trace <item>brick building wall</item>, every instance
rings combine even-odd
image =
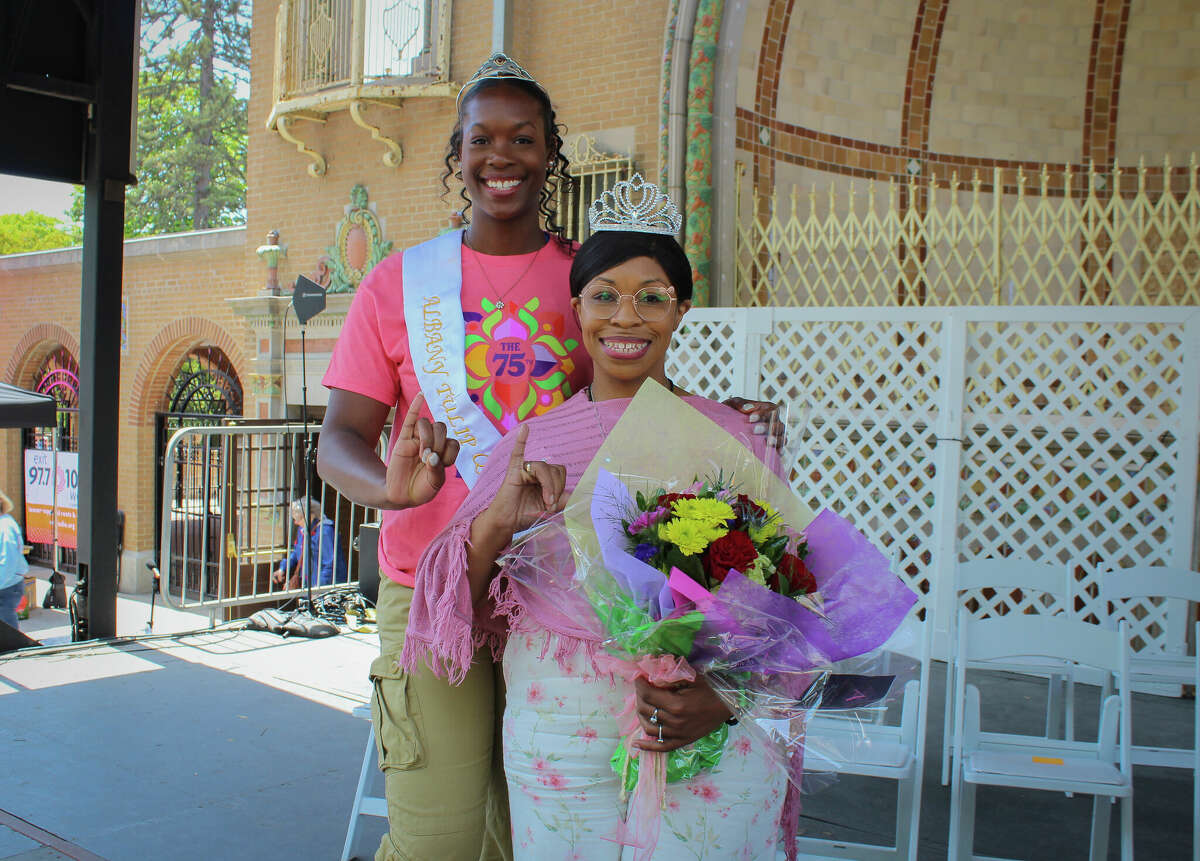
[[[235,317],[224,300],[253,292],[243,254],[247,234],[242,227],[130,241],[126,243],[123,276],[126,346],[114,360],[121,363],[120,450],[111,454],[119,460],[118,506],[126,512],[126,547],[135,552],[154,548],[156,458],[154,431],[155,413],[165,408],[170,377],[191,348],[203,345],[217,345],[226,355],[240,376],[244,376],[251,345],[244,324]],[[40,364],[53,349],[64,345],[79,362],[81,255],[79,249],[0,257],[0,297],[4,310],[4,326],[0,327],[0,380],[32,388]],[[18,502],[21,498],[23,454],[20,430],[0,430],[0,483]]]

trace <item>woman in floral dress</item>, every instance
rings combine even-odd
[[[645,380],[654,379],[763,457],[766,447],[735,410],[677,389],[666,376],[665,361],[672,335],[691,303],[691,266],[673,236],[626,229],[596,232],[579,250],[569,275],[572,301],[594,369],[593,384],[547,414],[526,422],[499,442],[478,482],[449,525],[431,544],[418,565],[414,606],[423,605],[409,625],[401,664],[413,667],[425,660],[457,679],[464,674],[478,645],[489,645],[502,658],[508,698],[503,720],[504,765],[508,781],[515,856],[520,859],[774,859],[787,780],[777,763],[779,752],[732,720],[721,763],[689,780],[668,783],[657,834],[639,846],[622,843],[645,824],[625,821],[629,804],[610,761],[631,705],[643,732],[633,745],[644,750],[670,750],[694,738],[698,711],[715,717],[714,728],[731,715],[701,679],[681,678],[665,690],[613,673],[591,610],[564,608],[571,595],[535,590],[507,576],[496,564],[516,533],[560,510],[604,439]],[[558,548],[560,566],[571,566],[569,550]],[[670,445],[672,440],[647,440],[647,445]]]

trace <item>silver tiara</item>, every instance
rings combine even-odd
[[[463,97],[471,88],[486,80],[521,80],[532,84],[545,94],[545,89],[519,64],[515,60],[503,53],[498,52],[491,55],[479,68],[475,73],[461,88],[456,99],[456,105],[460,105]]]
[[[623,231],[653,233],[674,236],[679,234],[682,224],[682,217],[671,199],[654,184],[643,180],[639,173],[635,173],[628,181],[620,181],[593,202],[588,213],[589,224],[592,231]]]

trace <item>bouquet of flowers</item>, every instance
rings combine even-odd
[[[636,514],[621,521],[630,538],[633,556],[664,572],[678,569],[714,592],[732,569],[739,571],[755,583],[816,608],[817,583],[803,561],[808,549],[803,535],[782,522],[778,511],[766,499],[753,499],[738,490],[728,478],[719,475],[714,479],[696,482],[681,492],[667,492],[661,488],[650,494],[636,493]]]
[[[544,602],[604,643],[596,663],[619,677],[666,685],[702,673],[748,730],[769,736],[791,781],[784,822],[796,819],[805,719],[823,700],[826,674],[837,662],[872,651],[886,641],[916,601],[875,547],[843,519],[827,509],[814,518],[785,481],[725,429],[652,382],[646,383],[608,435],[569,499],[561,522],[534,529],[514,551],[523,564],[512,566],[510,576],[528,578],[523,587],[547,594]],[[633,795],[628,819],[635,825],[618,838],[629,845],[654,846],[665,782],[688,778],[719,763],[729,731],[726,725],[693,744],[668,753],[641,751],[629,743],[643,735],[631,696],[620,722],[623,737],[611,761]],[[545,541],[546,530],[565,530],[566,542]],[[669,446],[647,447],[646,439],[670,440]],[[574,565],[564,564],[565,542]],[[845,697],[846,684],[833,686]]]

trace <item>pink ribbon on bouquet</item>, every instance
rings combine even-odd
[[[625,707],[616,717],[619,730],[630,756],[637,756],[639,763],[638,781],[624,819],[619,826],[614,841],[636,848],[635,861],[647,861],[652,857],[658,838],[665,798],[667,752],[639,750],[631,746],[636,734],[642,731],[637,711],[636,679],[642,677],[654,685],[662,687],[685,681],[695,681],[696,672],[684,658],[672,655],[643,656],[634,660],[625,660],[601,651],[594,659],[598,668],[630,683],[631,689],[625,700]],[[624,776],[620,779],[624,793]]]

